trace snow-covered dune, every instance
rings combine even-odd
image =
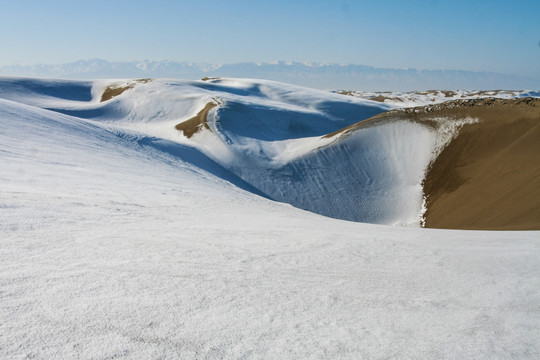
[[[301,208],[338,218],[367,222],[394,224],[418,223],[421,215],[422,199],[421,183],[435,140],[427,128],[410,123],[366,129],[352,139],[324,136],[389,109],[387,105],[274,82],[233,79],[210,79],[198,82],[157,80],[149,81],[101,81],[89,86],[88,82],[70,82],[23,79],[8,79],[3,82],[5,98],[102,124],[120,131],[135,131],[142,136],[156,137],[194,147],[272,199],[290,203]],[[217,105],[208,111],[202,130],[189,139],[176,128],[210,103]],[[116,96],[100,102],[106,89],[121,89]],[[410,136],[419,137],[414,141],[398,134],[403,130]],[[71,91],[78,93],[79,97],[62,95]],[[56,99],[50,94],[58,94]]]
[[[437,144],[437,133],[431,128],[410,122],[402,122],[365,128],[349,136],[325,136],[390,109],[388,105],[274,82],[236,79],[210,79],[198,82],[157,80],[149,81],[97,82],[90,90],[86,82],[71,84],[81,93],[92,93],[93,97],[84,102],[79,97],[71,100],[61,96],[57,101],[49,96],[31,96],[18,88],[37,89],[42,80],[7,80],[4,86],[11,86],[15,91],[6,91],[8,98],[109,126],[192,146],[270,198],[325,215],[343,219],[384,224],[419,224],[422,214],[422,180]],[[70,89],[64,82],[51,82],[48,86],[58,88],[57,93]],[[213,104],[205,113],[205,118],[194,123],[192,119],[209,104]],[[117,96],[101,101],[103,92],[116,90]],[[187,136],[187,126],[199,126]]]
[[[452,114],[440,115],[432,111],[421,121],[402,112],[364,121],[395,107],[383,103],[264,80],[208,78],[203,81],[156,80],[149,79],[129,80],[70,81],[15,78],[2,78],[0,92],[2,98],[48,110],[100,125],[114,133],[131,133],[145,142],[181,156],[185,153],[212,163],[211,168],[219,167],[223,178],[257,194],[323,215],[341,219],[380,224],[417,226],[425,222],[426,198],[423,184],[429,167],[447,144],[455,138],[463,125],[478,122],[479,114],[464,115],[457,119]],[[419,101],[465,96],[479,98],[485,95],[469,92],[427,92],[415,99]],[[523,92],[499,92],[485,94],[503,97],[523,97]],[[533,219],[527,221],[529,227],[537,222]]]
[[[264,89],[254,97],[253,81],[239,81],[235,95],[231,89],[213,90],[210,83],[159,81],[140,83],[103,103],[100,96],[111,83],[66,82],[0,78],[0,326],[0,358],[94,358],[267,358],[282,359],[315,358],[487,359],[502,358],[528,359],[539,357],[540,244],[538,231],[520,232],[453,231],[383,226],[338,220],[307,212],[256,194],[255,184],[242,178],[252,168],[260,177],[277,173],[275,180],[291,179],[286,190],[315,191],[327,178],[334,191],[361,168],[356,161],[370,169],[358,182],[370,187],[362,191],[386,198],[415,186],[430,149],[441,143],[437,127],[412,122],[388,123],[383,118],[325,137],[299,138],[297,128],[259,129],[252,123],[241,130],[227,122],[228,110],[260,98],[263,111],[309,114],[338,123],[356,120],[327,108],[339,98],[305,90],[304,96]],[[218,104],[208,112],[209,129],[204,127],[188,140],[175,126],[193,117],[211,100]],[[383,206],[378,213],[388,223],[401,219],[406,209],[398,208],[395,215]],[[386,109],[352,99],[342,107],[367,107],[366,115]],[[398,142],[399,135],[412,136],[415,143]],[[324,169],[330,164],[338,166],[336,174]],[[287,85],[267,84],[284,90]],[[352,158],[342,160],[344,151]],[[308,185],[299,185],[302,176]]]

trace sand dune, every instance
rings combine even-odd
[[[424,215],[425,227],[453,229],[499,230],[525,230],[540,229],[540,99],[527,97],[518,99],[499,99],[493,98],[458,100],[433,105],[389,111],[330,134],[326,137],[339,135],[348,136],[359,130],[405,120],[417,122],[430,127],[440,127],[441,120],[455,122],[467,119],[478,119],[462,126],[457,135],[441,152],[429,167],[423,184],[427,210]]]
[[[147,79],[92,83],[22,79],[4,79],[0,88],[0,97],[101,124],[114,125],[153,138],[181,143],[204,156],[269,198],[324,215],[347,220],[385,224],[418,224],[424,214],[426,227],[466,229],[540,229],[540,99],[530,98],[522,91],[493,91],[482,93],[467,91],[437,91],[417,92],[409,96],[401,109],[390,110],[394,106],[269,81],[206,78],[202,81],[191,82]],[[423,103],[423,107],[404,107],[415,101]],[[427,211],[423,212],[423,195],[427,196]],[[92,93],[104,102],[93,102]],[[385,97],[393,97],[395,93],[379,93]],[[451,101],[432,103],[443,98]],[[210,136],[203,130],[212,128]],[[494,98],[478,98],[486,94]],[[518,99],[503,99],[511,95]]]
[[[482,229],[515,230],[540,229],[540,99],[524,98],[513,100],[492,99],[457,101],[437,106],[440,110],[434,110],[430,107],[418,108],[407,115],[414,119],[422,120],[436,115],[455,119],[469,117],[477,118],[479,122],[463,126],[458,135],[441,153],[429,168],[424,184],[424,191],[427,197],[426,227],[460,229]]]

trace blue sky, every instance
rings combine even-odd
[[[431,69],[456,69],[510,73],[540,78],[540,0],[528,1],[444,1],[440,0],[408,1],[375,0],[371,1],[290,0],[258,1],[199,0],[195,1],[153,0],[64,1],[60,0],[0,0],[0,65],[71,62],[80,59],[101,58],[113,61],[146,59],[222,63],[250,61],[263,62],[281,60],[350,63],[382,67]]]

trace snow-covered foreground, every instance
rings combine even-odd
[[[119,125],[117,121],[87,120],[40,108],[51,99],[47,96],[28,96],[25,106],[10,87],[11,100],[0,100],[0,358],[289,358],[532,359],[540,357],[540,233],[451,231],[369,225],[327,218],[258,196],[250,185],[196,148]],[[55,86],[54,103],[65,101],[64,111],[76,101],[94,101],[84,85],[78,98],[66,99]],[[200,110],[194,106],[190,115]]]

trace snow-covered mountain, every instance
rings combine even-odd
[[[250,62],[231,64],[217,64],[165,61],[139,61],[111,62],[100,59],[91,59],[62,64],[52,65],[39,64],[26,66],[17,65],[0,67],[0,75],[82,79],[109,78],[178,78],[196,80],[206,77],[218,76],[227,77],[258,78],[292,83],[319,89],[338,89],[372,91],[414,91],[434,89],[456,90],[461,89],[491,90],[496,89],[523,89],[536,90],[540,89],[540,79],[532,79],[521,76],[487,72],[480,72],[457,70],[430,70],[379,68],[369,66],[348,64],[306,63],[283,61],[268,63],[256,63]]]
[[[0,78],[0,295],[0,357],[75,358],[375,358],[537,358],[540,354],[538,339],[540,256],[539,232],[455,231],[385,226],[339,220],[304,211],[298,207],[337,217],[387,224],[417,225],[423,210],[422,181],[426,168],[464,123],[440,119],[411,121],[408,117],[381,114],[396,106],[269,81],[243,79],[82,81]]]

